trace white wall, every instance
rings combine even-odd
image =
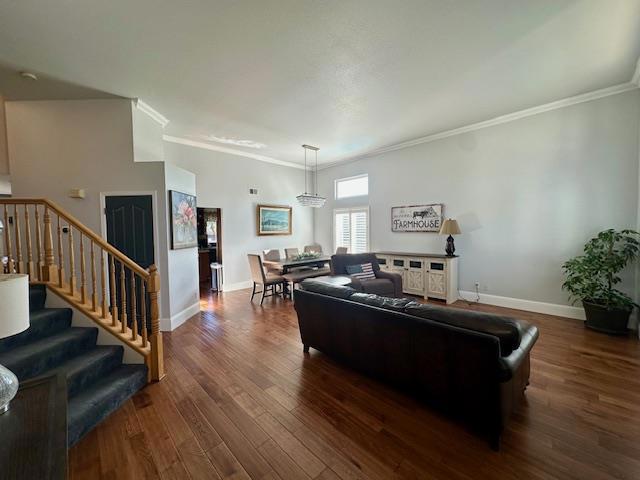
[[[560,289],[563,279],[560,266],[565,260],[579,253],[586,240],[604,228],[635,228],[638,223],[639,180],[638,139],[640,120],[640,92],[633,91],[483,129],[325,169],[319,173],[319,191],[330,199],[325,207],[318,210],[315,219],[316,238],[326,250],[333,248],[332,229],[332,209],[340,206],[369,204],[371,209],[371,246],[373,250],[389,249],[402,251],[443,252],[445,239],[435,234],[391,233],[390,207],[428,203],[445,203],[445,216],[457,218],[463,234],[456,238],[456,247],[460,257],[460,290],[474,291],[474,282],[479,281],[483,293],[557,304],[568,304],[567,295]],[[369,173],[369,197],[344,201],[334,201],[334,179]],[[631,272],[624,288],[632,292],[634,283]]]
[[[170,237],[171,233],[170,228],[165,228],[167,244],[170,248],[166,251],[167,257],[167,273],[168,281],[166,286],[169,294],[169,318],[163,318],[161,328],[165,330],[173,330],[189,318],[199,312],[199,279],[197,246],[190,248],[174,250],[170,249],[171,241]],[[164,166],[165,177],[164,200],[168,212],[170,208],[168,190],[174,190],[189,194],[196,195],[196,178],[193,173],[166,162]]]
[[[162,163],[133,163],[133,154],[131,101],[127,100],[74,100],[70,101],[34,101],[6,103],[9,151],[13,196],[18,197],[43,197],[53,200],[85,223],[88,227],[97,232],[101,232],[100,192],[141,191],[156,191],[159,199],[164,189],[164,167]],[[159,263],[158,267],[163,279],[160,301],[160,317],[169,317],[168,303],[165,299],[166,267]],[[86,199],[74,199],[67,197],[71,188],[85,188]],[[166,203],[159,201],[155,221],[162,220],[166,217]],[[162,234],[156,239],[159,253],[168,249],[166,235]]]
[[[274,248],[297,247],[301,249],[306,245],[313,242],[313,209],[297,206],[295,196],[302,192],[304,185],[304,175],[302,170],[266,163],[251,159],[208,150],[165,142],[165,159],[196,174],[196,179],[199,207],[217,207],[222,209],[222,246],[225,289],[242,288],[246,287],[251,278],[247,258],[247,253],[261,253],[263,249]],[[256,225],[256,204],[272,204],[293,206],[293,234],[289,236],[257,236]],[[259,195],[249,195],[249,188],[258,188]]]

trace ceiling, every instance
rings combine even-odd
[[[640,52],[640,0],[465,0],[323,0],[205,0],[185,2],[166,0],[63,0],[56,2],[1,0],[0,62],[22,69],[33,70],[98,91],[143,100],[170,120],[166,134],[292,162],[303,161],[301,143],[320,146],[319,163],[334,163],[384,147],[575,95],[630,81]]]

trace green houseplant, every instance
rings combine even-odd
[[[571,259],[562,265],[566,278],[562,288],[568,291],[573,302],[582,301],[586,316],[586,326],[595,330],[613,334],[626,334],[629,317],[633,309],[638,306],[630,297],[614,287],[621,281],[619,274],[626,266],[637,258],[640,252],[639,232],[631,230],[620,230],[609,229],[601,232],[585,244],[583,254]]]

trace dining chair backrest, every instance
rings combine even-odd
[[[281,259],[280,253],[280,249],[267,249],[269,250],[264,250],[263,253],[264,260],[273,261],[277,261]]]
[[[299,255],[299,251],[298,248],[285,248],[285,254],[287,259],[292,259],[298,256]]]
[[[257,283],[264,284],[266,279],[261,257],[256,254],[248,254],[248,258],[253,282]]]
[[[308,245],[304,247],[304,252],[315,253],[322,253],[322,246],[318,244],[314,244],[312,245]]]
[[[336,252],[336,254],[344,254],[348,253],[348,248],[346,247],[337,247]]]

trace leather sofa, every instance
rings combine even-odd
[[[358,292],[353,288],[330,285],[309,279],[301,282],[301,288],[295,292],[295,304],[304,351],[312,347],[357,370],[411,393],[430,405],[465,422],[488,437],[493,448],[497,450],[501,433],[510,415],[523,399],[530,372],[530,352],[539,335],[536,327],[524,321],[486,313],[420,303],[404,298],[388,298]]]
[[[372,253],[364,253],[360,254],[334,254],[331,258],[331,275],[344,275],[349,276],[346,267],[352,265],[359,265],[371,262],[376,279],[360,280],[352,276],[352,288],[362,292],[376,294],[389,297],[400,297],[402,294],[402,276],[396,273],[381,271],[376,255]]]

